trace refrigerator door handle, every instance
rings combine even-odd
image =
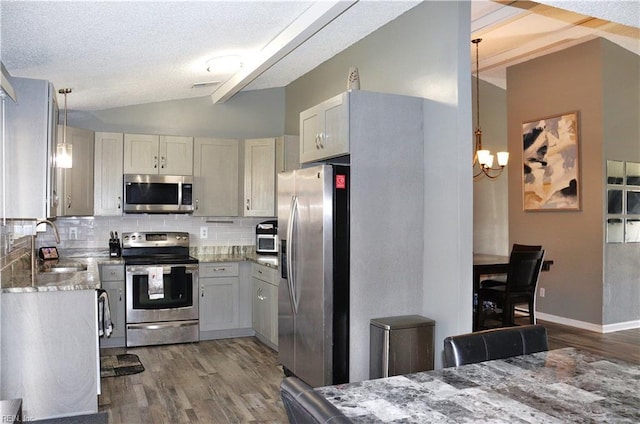
[[[294,221],[297,214],[298,200],[296,196],[292,196],[289,216],[287,228],[287,238],[289,245],[286,252],[287,256],[287,269],[290,300],[292,305],[294,314],[297,314],[298,308],[298,303],[295,278],[293,270],[293,264],[292,260],[295,243],[293,239],[293,233]]]

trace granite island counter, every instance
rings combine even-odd
[[[93,253],[87,256],[63,256],[58,265],[86,265],[86,270],[74,272],[41,272],[43,262],[37,263],[36,274],[32,273],[30,256],[24,255],[2,269],[2,284],[0,291],[2,337],[0,366],[2,377],[0,384],[0,396],[4,399],[23,398],[23,416],[29,420],[52,418],[97,412],[97,397],[100,387],[96,289],[100,287],[98,264],[113,260],[106,256],[100,256]]]
[[[318,388],[314,389],[340,410],[354,423],[441,423],[446,422],[469,423],[512,423],[516,422],[539,423],[640,423],[640,394],[640,365],[607,358],[573,348],[563,348],[554,350],[438,370]]]

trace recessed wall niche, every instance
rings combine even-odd
[[[606,243],[640,243],[640,163],[611,160],[607,160],[606,167],[606,195],[607,199],[606,222]]]

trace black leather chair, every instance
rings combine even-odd
[[[444,341],[444,367],[450,367],[463,365],[539,352],[548,350],[547,330],[541,325],[527,325],[516,327],[510,327],[488,330],[448,337]]]
[[[535,323],[535,293],[544,257],[545,250],[538,251],[511,251],[509,266],[505,285],[498,285],[479,288],[477,292],[477,305],[475,313],[476,329],[482,329],[484,325],[485,312],[484,310],[485,302],[492,302],[502,307],[502,326],[515,326],[514,319],[515,304],[528,303],[530,325]]]
[[[499,278],[495,278],[483,280],[479,283],[481,288],[486,287],[491,287],[502,286],[506,285],[506,277]],[[516,251],[525,251],[534,252],[543,250],[541,245],[528,245],[513,243],[511,252]]]
[[[313,388],[296,377],[287,377],[282,382],[280,386],[281,396],[290,424],[346,424],[351,422],[344,414],[326,399],[313,390]]]

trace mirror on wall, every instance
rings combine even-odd
[[[607,243],[624,243],[624,231],[623,220],[619,218],[611,218],[607,220],[606,237]]]
[[[625,241],[628,243],[640,243],[640,219],[627,219],[626,222],[625,233],[626,237]]]
[[[623,191],[619,189],[609,189],[607,195],[608,200],[607,213],[610,214],[622,214],[623,208]]]
[[[640,186],[640,163],[632,162],[626,162],[626,184],[632,186]]]
[[[637,191],[633,190],[627,190],[626,195],[627,193],[626,206],[626,215],[640,215],[640,190]]]
[[[611,160],[606,160],[606,194],[607,198],[606,221],[606,243],[640,243],[640,163]]]
[[[607,160],[607,184],[614,185],[622,185],[624,181],[625,174],[624,165],[625,164],[623,161],[619,161]]]

